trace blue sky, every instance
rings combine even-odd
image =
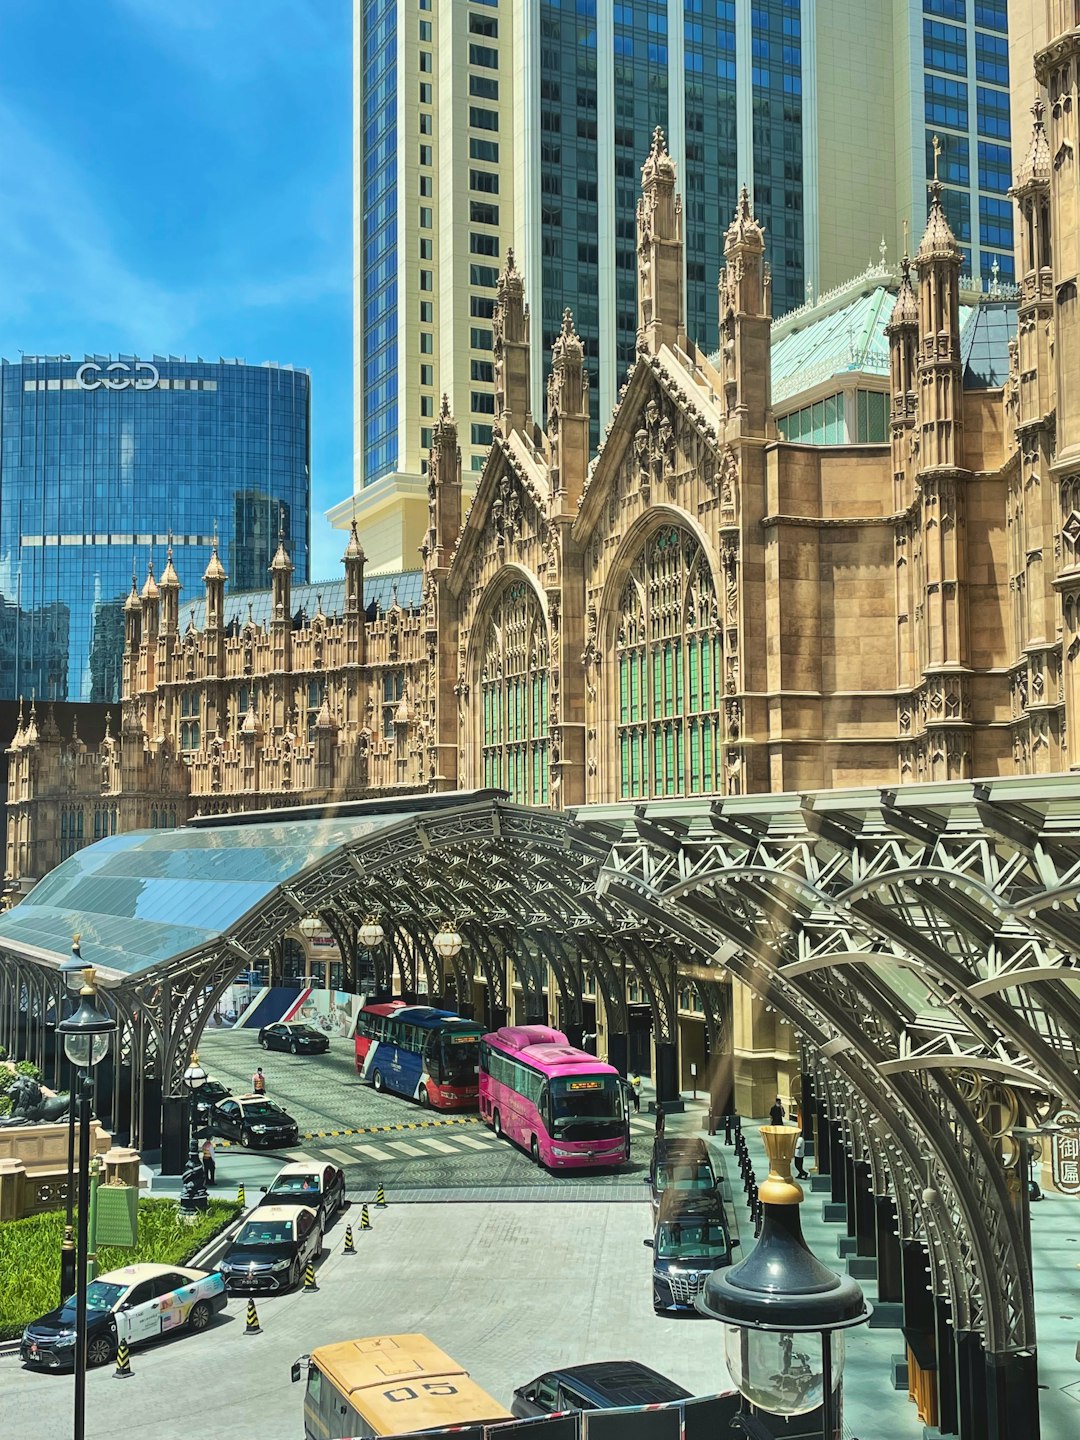
[[[4,0],[0,4],[0,354],[109,352],[170,353],[290,363],[311,369],[313,393],[312,577],[337,576],[345,537],[325,524],[322,511],[351,492],[352,438],[351,299],[351,4],[343,0]]]

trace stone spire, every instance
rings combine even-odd
[[[911,263],[906,253],[901,262],[901,280],[896,300],[885,332],[891,335],[902,330],[918,328],[918,305],[910,275]]]
[[[911,282],[911,261],[905,252],[901,262],[901,281],[896,301],[886,328],[890,352],[891,394],[891,437],[894,480],[903,488],[907,475],[910,430],[916,419],[919,312],[917,298]],[[906,503],[906,492],[898,491],[898,504]]]
[[[161,627],[164,634],[173,635],[179,631],[179,597],[182,586],[173,563],[173,547],[170,539],[167,550],[166,564],[159,583],[159,590],[161,598]]]
[[[667,150],[663,129],[654,130],[650,151],[641,171],[642,194],[637,206],[638,298],[638,325],[639,345],[655,354],[663,344],[676,345],[685,337],[685,307],[683,281],[682,202],[675,189],[675,166]]]
[[[497,427],[504,436],[526,427],[529,411],[530,325],[528,308],[524,300],[524,280],[515,263],[513,249],[508,249],[504,268],[499,275],[493,321],[494,347],[495,411]]]
[[[933,138],[934,156],[934,176],[929,185],[930,203],[926,229],[915,258],[916,267],[921,275],[925,267],[935,262],[955,264],[958,269],[962,261],[962,253],[949,224],[942,205],[942,185],[938,176],[938,162],[941,150],[940,142],[935,134]]]
[[[434,427],[428,470],[429,526],[424,549],[425,557],[436,570],[447,567],[461,528],[462,508],[461,458],[456,421],[451,413],[448,396],[444,393],[438,419]]]
[[[942,187],[937,171],[941,147],[936,135],[933,140],[935,174],[929,185],[930,205],[926,229],[915,258],[919,279],[919,338],[918,371],[920,379],[919,421],[921,436],[919,460],[920,469],[959,466],[962,452],[962,371],[959,336],[959,274],[963,256],[942,207]]]
[[[725,233],[724,250],[725,265],[720,274],[718,292],[719,335],[726,414],[747,433],[763,434],[771,395],[771,281],[765,257],[764,229],[754,215],[746,185],[742,186],[734,218]]]
[[[575,510],[583,490],[589,459],[589,378],[584,366],[584,347],[575,330],[572,311],[568,307],[564,312],[561,330],[553,343],[551,367],[548,380],[547,428],[551,449],[549,484],[553,503],[558,496],[557,509]]]
[[[1051,175],[1051,158],[1044,120],[1045,112],[1044,102],[1039,96],[1031,108],[1033,119],[1032,135],[1028,150],[1016,173],[1014,193],[1020,192],[1032,184],[1049,187]]]
[[[160,615],[160,599],[158,586],[154,577],[153,562],[151,558],[148,562],[147,577],[141,592],[141,598],[143,615],[142,630],[142,641],[148,645],[156,645]]]

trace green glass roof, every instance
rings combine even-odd
[[[44,952],[60,961],[68,957],[73,933],[80,932],[85,962],[132,976],[216,939],[296,874],[345,845],[412,818],[410,812],[363,815],[130,833],[107,838],[75,854],[46,876],[20,904],[0,915],[0,942]]]

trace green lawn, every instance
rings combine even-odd
[[[0,1224],[0,1340],[19,1338],[27,1324],[59,1303],[60,1255],[65,1215],[56,1211]],[[176,1201],[146,1198],[139,1201],[139,1246],[132,1251],[103,1246],[98,1253],[98,1274],[139,1261],[183,1266],[214,1235],[240,1213],[236,1203],[211,1199],[207,1212],[190,1225],[180,1220]]]

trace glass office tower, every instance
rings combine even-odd
[[[723,236],[744,182],[765,230],[777,317],[878,262],[881,242],[895,259],[905,230],[920,235],[926,219],[926,183],[933,173],[930,137],[939,133],[946,207],[974,276],[1008,280],[1012,273],[1006,0],[426,0],[354,0],[355,466],[353,494],[328,513],[344,529],[357,516],[372,572],[412,567],[426,522],[426,469],[435,415],[444,392],[458,421],[466,483],[482,469],[492,433],[492,316],[497,278],[511,246],[524,279],[532,322],[533,409],[543,419],[545,373],[565,305],[571,307],[590,371],[593,443],[608,421],[636,340],[635,206],[652,130],[664,128],[685,209],[687,332],[706,352],[715,348]]]
[[[263,587],[283,523],[298,582],[308,579],[310,507],[309,376],[291,368],[128,356],[28,357],[17,363],[0,362],[0,698],[113,702],[119,698],[124,602],[135,573],[141,588],[149,560],[160,575],[170,537],[182,585],[181,622],[184,626],[184,600],[202,599],[202,578],[216,533],[231,590]]]

